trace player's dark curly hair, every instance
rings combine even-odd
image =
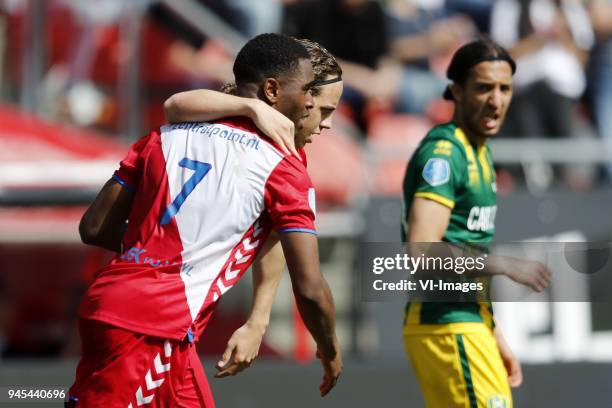
[[[247,42],[239,52],[233,66],[233,71],[237,86],[240,87],[246,84],[258,84],[265,78],[275,78],[283,74],[296,70],[300,59],[309,59],[309,55],[305,47],[293,38],[278,34],[268,33],[259,35]]]
[[[297,41],[305,47],[309,55],[314,74],[314,82],[327,80],[331,76],[341,79],[342,75],[342,70],[339,64],[333,55],[326,49],[316,42],[306,39],[297,39]],[[237,86],[236,83],[230,82],[222,85],[220,89],[223,93],[235,95],[237,90]],[[316,95],[320,90],[320,88],[312,88],[313,95]]]
[[[516,66],[515,62],[506,49],[488,38],[483,38],[467,44],[459,48],[455,53],[447,70],[447,78],[456,83],[461,84],[465,83],[469,75],[471,68],[482,62],[489,61],[506,61],[511,67],[513,75],[516,70]],[[453,100],[452,94],[448,86],[444,93],[444,99]]]

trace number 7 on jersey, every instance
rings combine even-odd
[[[179,162],[179,166],[195,171],[195,173],[188,179],[179,193],[171,204],[166,209],[160,221],[160,225],[165,225],[169,223],[172,218],[176,215],[187,198],[195,188],[203,179],[212,167],[211,164],[192,160],[185,157]]]

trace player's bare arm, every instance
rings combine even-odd
[[[509,385],[513,388],[517,388],[521,385],[523,380],[522,369],[519,360],[514,354],[503,336],[501,328],[496,324],[494,331],[494,335],[505,367],[508,374]]]
[[[435,242],[441,242],[450,220],[451,208],[435,201],[420,197],[415,197],[408,220],[408,240],[414,251],[414,246],[425,242],[422,251],[427,252],[429,247],[428,243]],[[551,272],[545,265],[539,262],[522,260],[508,257],[489,255],[484,269],[477,272],[478,275],[504,275],[516,282],[529,287],[538,292],[542,291],[550,284]],[[448,249],[457,256],[463,256],[462,251],[449,244]],[[476,272],[467,270],[466,274],[474,273]]]
[[[111,178],[103,187],[92,204],[88,208],[82,218],[79,225],[79,232],[82,242],[86,244],[98,246],[116,252],[121,252],[121,244],[125,228],[125,223],[129,215],[131,209],[133,194],[116,181]]]
[[[166,118],[169,123],[200,121],[208,121],[235,116],[241,116],[250,118],[260,130],[277,143],[284,152],[299,157],[295,149],[294,132],[294,123],[280,112],[259,99],[240,97],[206,89],[198,89],[174,94],[164,102],[164,110]]]
[[[335,331],[335,312],[332,295],[327,283],[320,272],[318,246],[316,236],[308,233],[290,232],[281,235],[282,248],[287,262],[297,306],[307,328],[317,343],[317,355],[321,360],[324,371],[324,375],[320,390],[322,396],[326,395],[334,386],[342,369],[342,359]]]
[[[273,232],[269,237],[257,258],[252,265],[253,297],[250,314],[247,322],[233,333],[229,340],[222,358],[217,364],[218,373],[214,377],[221,378],[232,376],[249,367],[257,356],[265,332],[268,326],[272,307],[285,265],[285,261],[278,235]]]
[[[408,220],[408,242],[416,243],[423,242],[440,242],[449,224],[451,213],[451,209],[435,201],[419,197],[415,197]]]

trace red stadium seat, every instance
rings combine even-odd
[[[452,120],[452,118],[454,111],[454,104],[450,101],[439,98],[431,102],[426,108],[426,114],[435,124],[439,124],[446,123]]]
[[[432,126],[432,122],[427,118],[423,116],[408,114],[391,114],[387,115],[377,115],[371,122],[368,129],[368,141],[389,140],[400,141],[406,143],[413,143],[418,144]]]
[[[401,115],[390,115],[378,116],[371,122],[368,132],[368,148],[372,162],[368,164],[371,169],[369,181],[371,193],[379,195],[397,195],[401,193],[403,179],[409,157],[433,125],[431,121],[425,117],[403,114]]]
[[[0,189],[42,189],[71,187],[78,188],[98,188],[108,179],[127,150],[126,146],[116,140],[110,139],[90,130],[67,126],[43,120],[31,114],[0,104],[0,147]]]
[[[308,170],[317,192],[317,202],[332,205],[346,205],[355,194],[363,193],[365,188],[363,153],[361,145],[338,127],[333,130],[324,132],[314,136],[314,143],[307,145],[306,149],[308,154]]]

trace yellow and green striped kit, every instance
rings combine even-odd
[[[434,127],[422,141],[410,160],[404,180],[403,191],[404,207],[402,229],[402,237],[405,241],[408,216],[415,196],[433,200],[451,209],[450,221],[443,238],[444,241],[464,245],[473,245],[486,249],[492,241],[495,230],[496,197],[495,174],[488,145],[476,146],[471,144],[464,131],[452,122]],[[460,322],[484,322],[489,328],[493,326],[491,304],[487,301],[478,303],[411,302],[406,307],[406,323],[412,325],[453,323]]]

